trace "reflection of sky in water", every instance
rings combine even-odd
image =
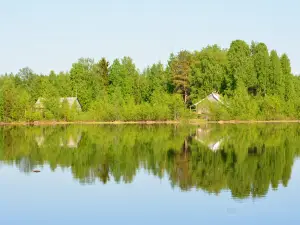
[[[0,223],[5,225],[32,224],[118,224],[300,224],[300,218],[298,207],[300,199],[299,191],[300,179],[300,160],[296,160],[293,167],[293,172],[287,188],[280,187],[277,191],[270,190],[265,198],[253,199],[249,198],[241,200],[232,199],[230,191],[223,191],[218,196],[193,189],[188,192],[183,192],[177,187],[172,189],[167,177],[161,180],[143,170],[138,172],[133,182],[128,184],[110,182],[105,185],[99,182],[94,185],[81,185],[72,179],[71,171],[58,169],[53,173],[46,165],[39,174],[31,174],[20,173],[16,168],[2,164],[0,171],[0,184],[1,188],[0,203],[1,214]]]

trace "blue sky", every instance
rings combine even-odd
[[[48,73],[52,68],[56,71],[67,71],[79,57],[89,57],[99,59],[104,56],[110,60],[128,55],[133,58],[138,68],[143,69],[148,65],[160,60],[165,64],[171,52],[177,52],[183,49],[192,50],[199,50],[209,44],[217,44],[225,48],[229,47],[231,40],[242,39],[250,43],[252,40],[266,43],[270,49],[275,49],[280,53],[287,52],[292,62],[293,72],[300,72],[300,30],[298,24],[300,20],[300,0],[254,0],[250,1],[236,0],[205,0],[187,0],[183,1],[175,0],[153,0],[149,1],[137,0],[111,0],[107,1],[97,0],[14,0],[6,1],[2,0],[0,4],[0,74],[6,72],[17,72],[20,68],[28,66],[38,73]]]

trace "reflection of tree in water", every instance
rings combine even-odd
[[[224,140],[217,151],[213,152],[208,144],[210,141],[199,141],[199,137],[196,136],[190,143],[190,160],[180,165],[182,155],[179,160],[175,158],[175,165],[170,173],[172,176],[172,182],[177,185],[186,190],[193,187],[201,188],[211,193],[219,193],[221,190],[229,188],[233,196],[241,198],[250,196],[257,197],[266,195],[270,185],[276,190],[281,182],[286,187],[291,175],[291,171],[294,158],[300,151],[299,126],[285,125],[252,126],[234,125],[229,125],[219,129],[211,130],[212,136],[219,135],[219,139]],[[178,170],[177,166],[187,174],[184,176],[179,176],[176,174]]]
[[[225,189],[230,189],[234,197],[242,198],[250,196],[257,197],[265,195],[271,185],[275,190],[280,183],[287,186],[291,171],[294,158],[300,151],[299,125],[209,125],[195,129],[194,127],[168,126],[157,126],[124,125],[120,126],[74,126],[1,128],[0,155],[0,161],[15,162],[23,172],[30,172],[35,166],[48,163],[53,170],[57,167],[71,167],[74,178],[83,183],[91,184],[98,180],[104,183],[114,180],[118,182],[132,182],[138,170],[143,168],[161,178],[167,173],[173,186],[178,186],[183,190],[188,190],[195,187],[211,193],[218,193]],[[71,148],[77,148],[76,151],[65,151],[70,147],[69,142],[72,136]],[[212,148],[213,143],[219,143],[217,148]],[[36,140],[43,136],[42,144]]]
[[[33,170],[35,166],[32,164],[31,160],[27,157],[23,157],[19,159],[16,163],[18,167],[21,172],[29,173],[33,171],[31,170]]]

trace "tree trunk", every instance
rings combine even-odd
[[[185,88],[184,93],[184,102],[186,105],[187,101],[187,90]]]

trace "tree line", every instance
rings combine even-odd
[[[99,120],[104,121],[125,120],[176,120],[196,116],[188,110],[191,105],[205,97],[213,91],[220,93],[228,103],[226,107],[220,106],[211,108],[212,119],[300,119],[300,77],[292,74],[290,60],[286,54],[279,55],[274,49],[270,51],[265,44],[252,42],[250,45],[241,40],[234,40],[228,49],[223,49],[216,45],[206,47],[199,51],[180,51],[179,53],[170,55],[167,65],[156,63],[146,68],[142,72],[138,70],[130,56],[115,60],[111,63],[104,58],[97,62],[89,58],[82,58],[73,64],[69,71],[56,73],[52,71],[48,74],[36,74],[29,68],[20,69],[16,74],[3,74],[0,78],[0,121],[69,120]],[[58,102],[58,97],[77,96],[84,111],[80,113],[69,107],[61,107]],[[34,109],[34,104],[40,96],[46,99],[45,108],[42,113]]]

